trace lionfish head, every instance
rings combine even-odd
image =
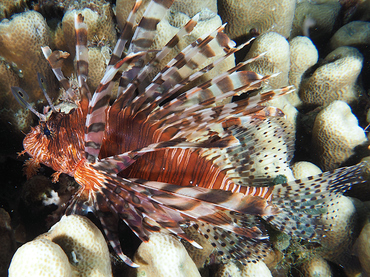
[[[49,109],[44,108],[44,113],[40,113],[33,108],[27,101],[29,98],[26,92],[22,89],[18,87],[12,87],[12,93],[19,103],[33,112],[39,119],[39,124],[35,127],[31,127],[30,133],[27,133],[23,141],[24,152],[27,152],[33,160],[51,167],[58,172],[70,173],[75,164],[81,159],[83,151],[83,127],[84,122],[82,113],[76,109],[72,110],[68,113],[57,111],[46,92],[46,86],[42,75],[38,73],[39,83],[49,104]],[[74,118],[73,122],[70,117]],[[49,113],[46,112],[50,109]]]

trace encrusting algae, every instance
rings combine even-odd
[[[0,22],[1,64],[9,82],[1,92],[11,102],[15,99],[39,118],[38,124],[32,124],[30,118],[13,116],[25,111],[14,104],[1,111],[14,126],[14,130],[25,130],[23,154],[28,158],[24,170],[28,178],[35,181],[38,173],[49,175],[48,167],[54,171],[49,189],[30,181],[35,187],[24,186],[20,204],[53,207],[45,217],[49,226],[58,222],[46,233],[21,246],[14,256],[8,276],[52,276],[54,269],[58,276],[120,276],[124,274],[152,276],[312,276],[315,271],[333,275],[340,265],[349,277],[361,272],[360,264],[366,264],[367,253],[361,247],[353,248],[366,217],[345,193],[351,195],[350,188],[365,182],[361,173],[367,162],[359,163],[362,157],[369,156],[364,121],[369,105],[360,104],[367,86],[358,81],[361,68],[366,71],[367,54],[345,45],[333,50],[333,43],[325,49],[320,44],[320,36],[315,29],[312,37],[295,37],[312,33],[307,21],[334,35],[334,22],[319,21],[315,6],[332,4],[285,1],[290,8],[283,21],[261,9],[240,26],[233,21],[244,13],[251,14],[251,3],[236,9],[236,1],[203,1],[202,6],[184,1],[127,1],[132,10],[124,16],[119,11],[128,10],[126,1],[117,1],[116,6],[101,0],[93,2],[64,1],[57,7],[41,2],[26,10]],[[338,103],[352,109],[351,118],[357,116],[359,120],[349,120],[342,124],[348,130],[357,129],[361,135],[350,132],[358,143],[351,144],[319,125],[325,111]],[[343,13],[333,13],[333,18],[344,25],[357,17],[343,5]],[[33,24],[13,35],[6,25],[33,19]],[[13,230],[21,230],[28,223],[18,215],[25,211],[12,214]],[[141,246],[129,246],[131,233],[123,232],[122,221],[142,242]],[[306,99],[321,99],[322,85],[317,81],[326,76],[335,76],[325,80],[325,101],[311,101]],[[349,81],[341,75],[343,69],[339,65],[347,61],[346,68],[353,76]],[[24,202],[31,190],[39,192],[33,202]],[[264,8],[273,7],[276,14],[282,6],[271,0]],[[321,169],[334,171],[322,173],[305,161],[315,161]],[[299,18],[303,8],[310,9],[310,19]],[[73,185],[58,185],[66,176]],[[95,225],[84,216],[94,219],[108,243]],[[318,58],[331,51],[325,60],[317,63]],[[356,158],[359,146],[366,150]],[[365,227],[360,240],[367,241]],[[25,51],[30,51],[29,58],[24,62]],[[54,76],[58,79],[60,88],[56,89]],[[320,73],[329,67],[330,75]],[[121,261],[132,267],[141,267],[129,270]],[[32,43],[19,44],[20,38]],[[329,129],[340,129],[339,122]],[[63,224],[74,218],[77,223]],[[320,155],[321,148],[331,149]],[[71,238],[77,231],[82,237]],[[309,113],[312,122],[304,121]],[[303,135],[305,130],[314,137]],[[63,235],[54,233],[61,228]],[[252,35],[259,37],[248,42]]]

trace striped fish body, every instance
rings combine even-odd
[[[196,24],[197,16],[191,20],[151,60],[147,59],[148,48],[153,41],[157,25],[173,1],[151,1],[132,37],[136,13],[141,1],[137,1],[127,21],[102,80],[94,93],[89,91],[86,81],[88,75],[87,42],[87,27],[81,14],[76,14],[75,25],[77,38],[76,53],[80,100],[76,108],[67,114],[55,111],[27,134],[24,140],[24,149],[32,158],[26,162],[26,172],[29,177],[36,173],[41,163],[55,169],[54,182],[62,172],[73,176],[81,187],[71,200],[67,209],[66,214],[93,211],[102,223],[106,235],[117,254],[129,265],[135,265],[121,250],[117,232],[118,219],[123,220],[142,241],[148,241],[151,233],[166,230],[190,242],[196,247],[201,247],[184,233],[182,227],[192,225],[212,243],[222,259],[236,259],[247,262],[263,258],[268,250],[268,237],[261,218],[287,233],[309,239],[317,234],[317,223],[321,215],[305,214],[306,209],[326,208],[326,204],[359,180],[360,166],[345,168],[313,178],[276,186],[269,186],[272,176],[284,173],[292,156],[294,141],[294,131],[284,120],[281,110],[260,106],[264,102],[290,91],[289,87],[265,92],[228,104],[219,104],[226,98],[259,89],[262,83],[270,77],[240,70],[241,64],[200,85],[181,93],[180,89],[213,68],[217,64],[240,49],[222,32],[223,26],[199,38],[168,63],[148,84],[147,78],[156,66],[178,42],[180,37],[190,33]],[[70,99],[77,99],[61,71],[62,52],[43,47],[43,52]],[[115,82],[119,82],[118,97],[110,107],[109,102]],[[225,54],[212,63],[208,61],[220,50]],[[132,38],[127,53],[123,53],[126,42]]]

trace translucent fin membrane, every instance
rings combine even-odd
[[[28,95],[22,88],[16,87],[12,87],[11,90],[13,95],[18,102],[24,107],[28,109],[32,112],[42,121],[46,121],[46,117],[45,115],[38,112],[27,102],[29,100],[29,96]]]

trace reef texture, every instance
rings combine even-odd
[[[335,169],[352,155],[354,154],[354,148],[359,145],[367,141],[367,139],[364,131],[358,124],[358,120],[352,113],[349,105],[342,101],[335,101],[322,110],[317,116],[314,123],[312,137],[317,163],[324,171]]]
[[[362,267],[364,272],[369,276],[370,274],[370,262],[369,264],[370,258],[370,223],[369,218],[366,222],[356,243],[356,253],[359,258]]]
[[[324,58],[323,65],[316,69],[312,76],[303,80],[300,87],[299,95],[302,101],[307,104],[318,105],[325,105],[329,104],[335,100],[341,100],[350,103],[357,100],[359,92],[356,86],[356,82],[362,68],[363,60],[363,56],[356,48],[350,47],[339,47]]]
[[[151,234],[149,242],[143,242],[138,249],[133,260],[139,265],[136,276],[157,277],[173,276],[184,277],[200,277],[200,274],[195,264],[180,241],[172,235],[168,234]]]
[[[41,235],[32,241],[25,244],[19,248],[13,258],[9,268],[9,276],[75,276],[112,276],[112,271],[111,267],[108,247],[104,237],[98,228],[88,219],[81,216],[72,215],[70,216],[65,216],[46,233]]]
[[[280,34],[285,37],[289,37],[290,33],[295,11],[296,1],[294,0],[268,1],[259,0],[255,1],[222,0],[218,2],[219,8],[219,13],[224,22],[228,22],[226,29],[226,33],[233,39],[246,35],[263,34],[269,32],[275,32]]]
[[[216,274],[216,277],[227,277],[231,276],[240,277],[251,277],[255,276],[266,277],[272,277],[272,275],[269,269],[263,261],[261,261],[254,263],[250,263],[244,266],[233,262],[230,262],[221,266]]]

